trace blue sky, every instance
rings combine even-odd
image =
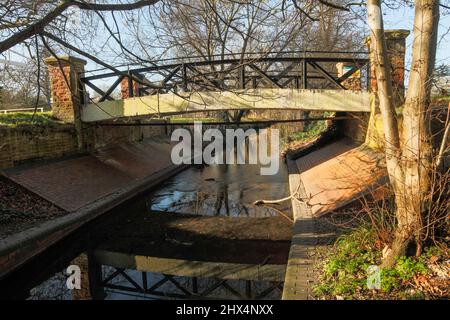
[[[406,29],[411,31],[411,33],[406,40],[406,54],[405,58],[406,70],[407,73],[405,78],[408,79],[408,72],[412,57],[412,49],[414,13],[414,9],[412,8],[402,6],[398,9],[388,9],[387,7],[383,7],[384,22],[385,29]],[[442,63],[450,65],[450,34],[448,34],[442,38],[442,35],[450,29],[450,12],[448,11],[441,10],[441,14],[439,26],[439,35],[438,39],[439,41],[436,61],[438,65]],[[85,70],[93,70],[102,67],[89,60]],[[111,79],[105,79],[105,85],[111,82]],[[366,20],[366,15],[360,18]]]
[[[385,29],[406,29],[412,31],[414,16],[414,9],[403,6],[394,10],[383,7]],[[443,39],[442,37],[450,28],[450,12],[448,11],[441,10],[441,15],[439,27],[439,43],[437,53],[437,63],[439,64],[443,63],[450,64],[450,34],[447,34]],[[411,60],[411,54],[413,34],[412,34],[407,37],[407,45],[406,62],[407,70]],[[86,66],[86,70],[91,70],[99,68],[99,66],[91,61],[88,61],[88,65]],[[17,61],[24,61],[24,58],[14,53],[11,52],[10,59]],[[15,52],[23,52],[24,55],[27,55],[26,51],[19,47],[14,48]],[[366,19],[366,17],[361,17],[361,19]]]
[[[402,6],[398,9],[388,9],[387,7],[383,7],[384,23],[386,29],[406,29],[411,31],[411,33],[406,40],[406,64],[407,70],[411,60],[412,45],[413,35],[412,35],[414,16],[414,9],[412,8]],[[442,38],[442,35],[450,29],[450,12],[441,9],[441,14],[439,26],[439,35],[438,39],[439,41],[436,60],[438,64],[444,63],[446,64],[450,64],[450,31],[446,36]],[[92,62],[88,62],[87,71],[101,67]],[[367,17],[360,17],[365,20]]]
[[[413,38],[412,33],[414,17],[414,9],[404,7],[394,10],[389,10],[384,7],[384,19],[385,29],[406,29],[411,31],[411,34],[408,36],[407,41],[406,66],[410,65],[411,59],[412,42]],[[439,26],[439,35],[438,39],[439,41],[436,60],[438,64],[444,63],[446,64],[450,64],[450,33],[443,38],[442,35],[447,32],[450,27],[450,13],[441,10],[441,14]]]

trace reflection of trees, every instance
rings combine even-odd
[[[216,215],[220,215],[220,212],[223,205],[225,208],[225,214],[230,217],[230,213],[228,201],[228,189],[226,185],[222,184],[220,184],[216,195],[216,201],[214,206],[215,214]]]
[[[66,275],[62,272],[57,272],[54,276],[47,280],[41,283],[37,286],[30,290],[30,294],[29,299],[32,300],[65,300],[70,299],[71,295],[71,290],[67,289],[66,282]]]
[[[147,197],[147,211],[167,211],[198,215],[246,217],[267,217],[279,215],[275,210],[265,207],[258,207],[253,205],[254,198],[259,194],[268,192],[273,196],[286,191],[277,179],[267,178],[269,180],[262,182],[253,178],[258,175],[259,165],[247,165],[249,166],[221,164],[217,165],[205,165],[201,169],[188,171],[167,183],[164,187]],[[245,159],[249,159],[249,150],[247,145],[245,149]],[[238,148],[234,148],[235,161]],[[220,128],[225,136],[224,128]],[[246,144],[248,144],[248,138],[246,138]]]
[[[228,165],[220,165],[222,166],[218,166],[218,175],[219,181],[217,184],[216,200],[215,202],[214,209],[215,215],[220,215],[220,212],[223,205],[225,208],[225,215],[230,216],[229,204],[228,203],[228,181],[227,177]]]

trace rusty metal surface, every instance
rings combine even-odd
[[[110,194],[118,191],[134,181],[145,178],[171,165],[169,144],[159,145],[153,142],[140,142],[120,145],[101,150],[97,154],[81,156],[69,159],[64,159],[44,164],[20,167],[1,172],[10,179],[67,211],[72,212]]]
[[[307,196],[307,201],[311,209],[313,215],[320,215],[337,209],[370,192],[383,184],[386,179],[386,173],[382,154],[376,152],[364,145],[359,146],[346,139],[338,141],[300,158],[296,161]]]

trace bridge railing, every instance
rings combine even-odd
[[[146,61],[138,64],[117,66],[114,71],[106,71],[102,69],[87,71],[80,81],[99,95],[97,102],[110,100],[172,92],[186,92],[211,90],[216,91],[225,91],[265,88],[325,89],[348,89],[349,79],[356,79],[360,90],[368,87],[369,79],[368,52],[362,52],[296,51],[281,52],[234,54],[217,55],[206,58],[197,56],[166,59],[155,61]],[[120,95],[114,94],[120,85]],[[341,64],[341,70],[336,69],[337,64]],[[100,81],[107,89],[101,89]],[[341,71],[344,65],[345,72]]]

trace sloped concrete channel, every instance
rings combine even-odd
[[[284,280],[292,233],[292,223],[273,210],[251,205],[256,199],[284,198],[288,194],[287,169],[281,164],[280,174],[273,176],[261,176],[257,165],[225,165],[192,167],[165,181],[155,189],[143,192],[141,196],[130,199],[99,218],[94,215],[83,221],[85,225],[75,222],[75,213],[66,224],[65,231],[79,229],[67,236],[57,227],[47,234],[51,240],[34,240],[31,236],[29,242],[42,246],[46,250],[35,251],[33,257],[0,280],[0,295],[5,297],[58,298],[102,298],[111,299],[128,297],[139,298],[256,298],[280,299]],[[85,290],[67,291],[63,273],[71,263],[82,267]],[[278,209],[290,214],[290,205]],[[108,161],[118,168],[117,162]],[[172,175],[177,171],[171,170],[168,174]],[[135,181],[145,182],[142,178]]]
[[[66,210],[68,214],[56,219],[39,224],[22,232],[0,239],[0,278],[7,274],[84,224],[112,209],[125,201],[150,188],[155,186],[175,174],[187,168],[187,166],[174,166],[170,160],[170,145],[167,141],[150,140],[140,142],[130,143],[100,150],[90,155],[82,155],[71,158],[52,161],[45,163],[21,167],[2,171],[4,175],[34,193]]]

